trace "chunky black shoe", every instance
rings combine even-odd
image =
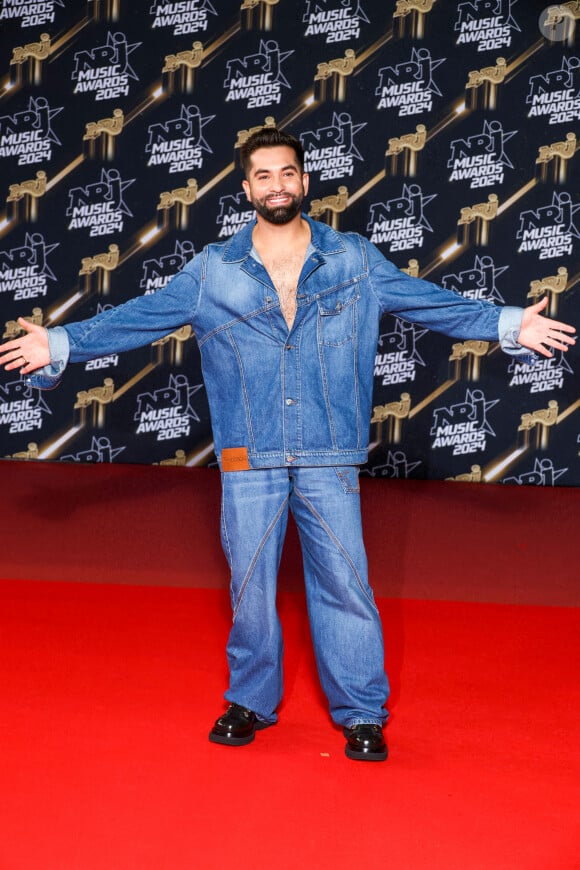
[[[254,712],[233,702],[224,715],[217,719],[209,734],[209,741],[225,745],[239,746],[248,744],[254,740],[255,731],[264,729],[270,724],[260,721]]]
[[[387,759],[388,751],[383,734],[382,729],[379,725],[373,724],[363,723],[344,729],[344,735],[347,739],[345,750],[347,757],[354,760],[369,761],[383,761]]]

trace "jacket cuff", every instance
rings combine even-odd
[[[517,340],[521,327],[521,323],[523,315],[523,308],[512,306],[506,306],[501,309],[498,325],[498,332],[500,345],[503,351],[511,356],[518,357],[519,361],[532,365],[537,361],[539,357],[535,352],[520,344]]]
[[[55,327],[47,330],[50,358],[50,363],[26,378],[26,383],[34,388],[43,389],[51,389],[60,383],[70,355],[70,347],[68,335],[64,327]]]

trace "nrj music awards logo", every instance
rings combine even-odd
[[[493,259],[490,255],[476,256],[472,267],[457,273],[452,273],[442,276],[441,283],[443,287],[454,291],[469,299],[480,300],[503,304],[504,299],[496,285],[496,279],[509,269],[509,266],[496,267]]]
[[[535,210],[527,210],[520,213],[520,225],[516,237],[521,240],[517,252],[539,252],[539,259],[549,259],[573,254],[574,240],[580,238],[580,230],[576,225],[576,214],[580,209],[580,204],[575,204],[568,192],[564,191],[560,193],[553,192],[551,203]]]
[[[115,458],[127,448],[125,446],[114,448],[109,438],[105,436],[97,437],[93,436],[91,442],[91,446],[88,450],[80,451],[74,454],[68,454],[60,457],[60,462],[97,463],[110,463],[114,462]]]
[[[306,7],[302,22],[306,23],[305,37],[320,35],[324,35],[326,44],[346,41],[360,38],[360,22],[369,23],[369,20],[361,7],[360,0],[321,0],[306,0]]]
[[[422,247],[424,240],[424,231],[434,232],[425,215],[425,206],[435,198],[437,194],[424,196],[421,187],[415,183],[410,185],[404,184],[401,197],[385,201],[371,204],[369,210],[369,219],[367,225],[370,241],[375,244],[388,244],[390,252],[403,251]]]
[[[13,294],[13,301],[20,301],[45,296],[47,292],[48,282],[57,280],[48,263],[48,256],[58,247],[59,243],[47,244],[43,236],[39,233],[26,233],[24,244],[7,250],[0,250],[0,294],[5,293]]]
[[[216,117],[212,115],[202,117],[199,107],[192,105],[188,106],[182,105],[179,117],[164,122],[150,125],[148,129],[148,139],[145,149],[145,153],[150,155],[147,165],[167,165],[170,173],[189,171],[199,169],[203,166],[203,153],[211,154],[212,150],[204,138],[203,128]]]
[[[410,59],[395,66],[390,66],[379,69],[379,83],[375,93],[379,98],[378,109],[386,109],[397,108],[399,116],[414,115],[431,111],[433,103],[433,95],[441,96],[441,92],[433,80],[433,73],[446,59],[433,60],[430,51],[425,48],[417,49],[413,48]]]
[[[580,58],[573,56],[569,58],[564,57],[560,68],[542,75],[532,76],[529,80],[529,91],[525,102],[530,106],[528,117],[548,116],[550,124],[571,122],[580,119]]]
[[[564,379],[566,374],[574,374],[573,370],[565,357],[564,352],[560,351],[550,358],[539,358],[532,367],[512,357],[507,371],[511,376],[509,384],[510,387],[522,386],[529,387],[529,394],[538,393],[560,389],[564,386]]]
[[[426,366],[417,349],[417,343],[429,330],[421,328],[395,317],[395,326],[391,332],[380,334],[378,342],[378,351],[375,357],[374,372],[374,377],[380,377],[382,386],[404,383],[415,380],[416,372],[416,366]]]
[[[116,169],[107,170],[102,168],[100,180],[94,184],[70,189],[68,194],[69,204],[65,215],[71,218],[68,230],[88,228],[91,236],[109,235],[123,230],[125,216],[133,216],[124,201],[124,192],[136,179],[123,180]]]
[[[363,158],[355,144],[354,139],[367,125],[366,123],[354,124],[351,115],[345,112],[340,113],[334,112],[331,124],[314,130],[306,131],[299,136],[305,152],[305,171],[309,173],[318,173],[320,182],[331,179],[338,179],[353,175],[355,159],[362,162]]]
[[[520,475],[503,478],[501,482],[505,484],[548,486],[554,486],[557,480],[567,472],[569,468],[556,469],[552,460],[548,458],[543,459],[535,459],[533,471],[524,472]]]
[[[282,71],[282,65],[294,52],[293,50],[282,52],[274,40],[260,40],[259,52],[240,58],[235,58],[227,61],[227,75],[223,85],[227,91],[226,102],[245,102],[247,109],[281,103],[282,87],[291,88]]]
[[[433,437],[431,449],[451,448],[453,456],[474,453],[485,450],[488,436],[495,437],[495,433],[488,420],[488,413],[500,400],[487,401],[482,390],[468,390],[463,402],[446,407],[434,408],[432,425],[430,433]]]
[[[451,153],[447,165],[452,171],[449,178],[450,182],[469,180],[471,189],[503,184],[505,167],[513,169],[513,165],[505,151],[505,145],[518,131],[505,132],[500,121],[495,120],[490,122],[484,121],[483,128],[481,132],[465,139],[456,139],[451,141]]]
[[[519,0],[469,0],[469,2],[458,2],[458,16],[454,29],[458,31],[457,44],[469,44],[476,43],[478,52],[500,49],[511,45],[512,31],[520,32],[520,28],[512,14],[512,8]]]
[[[183,374],[170,375],[169,381],[166,387],[151,392],[139,394],[137,398],[137,410],[133,418],[139,423],[136,429],[136,434],[155,433],[157,441],[168,440],[189,435],[192,421],[199,422],[199,417],[191,403],[191,397],[202,388],[202,384],[190,386],[188,378]]]
[[[405,453],[399,450],[393,451],[389,450],[384,464],[371,467],[366,469],[366,473],[372,477],[383,477],[391,479],[409,479],[413,471],[423,463],[420,461],[409,461]]]
[[[162,28],[172,28],[173,36],[195,33],[208,30],[208,15],[218,15],[215,9],[209,0],[182,0],[182,2],[166,2],[166,0],[158,0],[150,7],[149,14],[154,17],[151,29]]]
[[[145,295],[153,293],[167,285],[172,278],[178,273],[195,254],[194,244],[188,240],[183,241],[175,241],[173,252],[160,257],[144,260],[140,288]]]
[[[249,204],[246,195],[242,190],[235,194],[227,194],[220,197],[219,202],[219,210],[216,220],[216,225],[219,227],[218,238],[229,238],[253,220],[255,215],[254,209]]]
[[[43,414],[52,414],[52,412],[42,397],[40,391],[29,386],[22,379],[4,384],[0,384],[0,426],[8,427],[8,434],[14,434],[42,429],[43,421]]]
[[[30,97],[27,110],[0,117],[0,157],[17,157],[19,166],[49,161],[52,156],[52,146],[62,144],[52,129],[51,123],[54,117],[63,111],[63,107],[51,108],[45,97]]]
[[[129,95],[130,80],[138,81],[138,77],[129,62],[129,57],[142,43],[135,43],[129,44],[125,35],[121,32],[113,33],[108,32],[105,44],[92,49],[79,51],[74,56],[75,65],[71,75],[72,81],[76,82],[74,89],[74,94],[90,92],[94,93],[95,101],[107,100]]]
[[[64,0],[44,0],[44,2],[30,2],[30,0],[3,0],[0,12],[0,21],[19,19],[21,28],[34,27],[55,22],[55,7],[64,7]]]

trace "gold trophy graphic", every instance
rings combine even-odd
[[[403,174],[410,177],[415,177],[417,170],[417,155],[425,146],[427,138],[427,130],[424,124],[420,124],[416,126],[414,133],[408,133],[398,137],[393,137],[388,140],[388,149],[385,154],[385,158],[391,158],[391,175],[397,175],[397,165],[399,157],[403,155]]]
[[[183,361],[183,351],[185,343],[193,336],[193,331],[190,325],[185,325],[174,332],[152,343],[152,347],[158,347],[157,363],[162,363],[164,360],[164,351],[165,347],[169,346],[169,362],[173,365],[181,365]]]
[[[568,271],[566,267],[560,266],[557,271],[558,274],[530,281],[530,290],[526,297],[532,300],[534,305],[545,293],[549,294],[549,303],[548,312],[550,317],[556,317],[558,306],[558,296],[567,290],[568,282]]]
[[[47,187],[47,174],[42,170],[38,170],[34,179],[26,180],[20,183],[10,184],[9,188],[9,192],[6,203],[16,203],[15,210],[19,210],[19,204],[22,203],[24,207],[22,217],[25,221],[34,222],[38,219],[38,200],[45,194]]]
[[[5,322],[5,329],[2,337],[6,340],[11,340],[16,338],[23,333],[23,329],[20,326],[17,320],[10,320]],[[39,326],[43,326],[43,313],[42,309],[37,307],[32,309],[32,316],[26,316],[22,319]]]
[[[419,277],[419,260],[413,258],[408,261],[408,266],[400,270],[412,277]]]
[[[373,415],[371,419],[371,424],[376,424],[376,435],[374,440],[378,442],[385,440],[391,443],[399,443],[401,439],[402,421],[409,417],[411,405],[411,398],[410,393],[401,393],[400,400],[373,407]],[[385,437],[384,428],[384,423],[387,423],[387,431]]]
[[[97,254],[91,257],[84,257],[81,261],[81,268],[79,272],[79,276],[85,276],[85,286],[88,291],[92,276],[96,274],[97,282],[97,292],[101,295],[108,295],[110,288],[110,274],[117,266],[119,262],[119,246],[116,244],[110,244],[107,253]]]
[[[425,31],[425,17],[432,9],[436,0],[397,0],[395,12],[393,14],[393,23],[397,22],[398,26],[398,36],[403,37],[407,21],[410,21],[411,37],[415,39],[423,38]]]
[[[340,185],[337,194],[331,195],[311,201],[309,216],[316,220],[322,217],[323,214],[328,213],[331,218],[326,222],[334,229],[338,229],[338,215],[346,210],[348,202],[348,190],[346,186]]]
[[[478,381],[479,379],[481,366],[480,365],[481,359],[487,354],[489,347],[489,342],[478,340],[469,340],[459,343],[452,344],[452,352],[448,360],[455,363],[455,369],[454,376],[455,380],[459,380],[461,376],[461,364],[463,360],[467,360],[467,378],[471,381]]]
[[[354,71],[356,60],[354,49],[346,49],[343,57],[334,59],[327,62],[322,62],[317,65],[317,71],[314,78],[314,82],[318,100],[323,101],[327,99],[337,102],[344,102],[346,98],[346,80]]]
[[[498,212],[499,202],[497,194],[492,193],[488,195],[487,202],[479,203],[469,206],[461,208],[460,217],[457,223],[463,230],[464,238],[462,244],[467,244],[469,240],[469,232],[472,224],[475,228],[475,243],[479,245],[484,245],[488,244],[489,238],[489,223],[496,218]]]
[[[12,85],[21,85],[23,82],[23,72],[26,68],[28,81],[32,84],[37,85],[41,83],[42,75],[42,62],[49,57],[51,49],[51,38],[49,34],[42,33],[38,42],[33,42],[13,48],[13,54],[10,61],[11,71],[14,75],[16,79],[12,81]]]
[[[199,41],[194,41],[191,50],[184,50],[177,53],[165,56],[162,72],[164,84],[163,90],[172,92],[174,90],[177,76],[179,76],[179,86],[180,90],[190,93],[194,90],[195,84],[195,72],[201,65],[204,55],[203,43]]]
[[[480,465],[476,464],[471,466],[470,472],[462,473],[457,475],[445,478],[445,480],[450,481],[478,483],[482,482],[482,470]]]
[[[92,416],[91,425],[96,428],[103,428],[105,421],[105,406],[113,402],[115,389],[113,378],[105,378],[102,385],[78,392],[75,404],[73,409],[80,409],[80,426],[86,425],[86,416],[87,408],[92,407]]]
[[[466,87],[466,100],[469,104],[469,109],[482,108],[489,110],[497,108],[497,88],[504,80],[508,70],[506,58],[498,57],[495,66],[490,66],[469,72]],[[482,106],[476,105],[481,97]]]
[[[577,140],[576,136],[574,132],[567,132],[565,140],[546,145],[539,146],[538,156],[535,162],[539,172],[540,180],[544,182],[547,180],[549,164],[553,169],[553,181],[559,184],[565,183],[567,175],[567,167],[568,163],[574,155],[576,150]]]
[[[243,0],[240,9],[242,16],[242,30],[249,31],[253,30],[268,31],[272,30],[273,22],[273,7],[279,4],[280,0]]]
[[[196,179],[191,178],[186,180],[186,186],[161,193],[157,207],[158,213],[161,219],[163,229],[169,225],[169,215],[172,209],[175,209],[175,220],[176,226],[180,229],[186,229],[188,224],[189,212],[189,207],[196,202],[198,190],[198,183]]]
[[[547,408],[539,409],[521,415],[521,421],[517,432],[523,432],[525,447],[529,446],[530,435],[531,431],[535,429],[536,436],[535,443],[536,448],[544,450],[548,447],[549,432],[550,428],[557,424],[559,407],[557,400],[549,400]]]
[[[122,108],[117,108],[113,110],[112,117],[108,117],[92,122],[87,122],[83,141],[88,142],[88,147],[89,157],[94,158],[96,149],[97,140],[100,141],[100,155],[101,159],[111,161],[114,157],[114,139],[122,132],[124,123],[124,114]]]
[[[25,461],[29,461],[38,459],[40,453],[38,444],[35,442],[30,442],[27,446],[27,450],[16,452],[14,454],[5,456],[4,458]]]

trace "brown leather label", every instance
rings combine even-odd
[[[248,458],[248,451],[246,447],[238,447],[234,448],[224,448],[221,453],[221,464],[223,472],[250,470],[250,466]]]

